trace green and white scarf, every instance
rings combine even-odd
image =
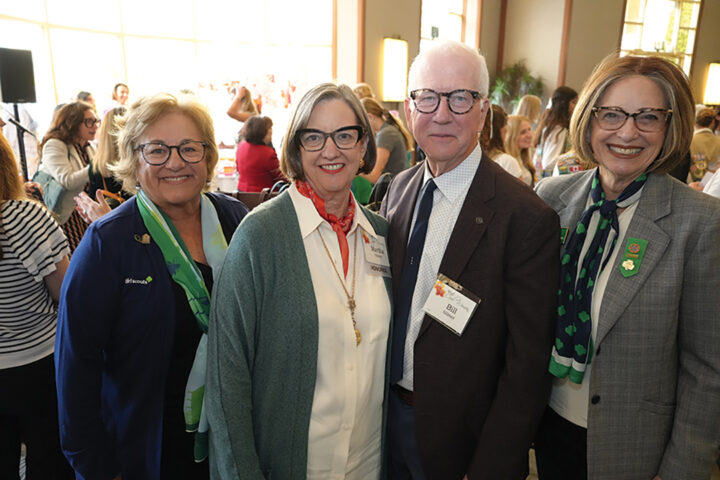
[[[195,433],[194,457],[196,462],[200,462],[207,458],[208,448],[208,424],[203,406],[204,396],[207,347],[207,335],[210,310],[210,295],[206,287],[201,274],[180,235],[169,217],[156,206],[141,189],[135,198],[145,226],[156,244],[160,247],[169,272],[173,280],[182,287],[186,294],[189,305],[203,334],[199,343],[185,390],[184,411],[186,430]],[[201,218],[203,250],[214,275],[219,274],[228,246],[213,204],[206,195],[201,195]]]

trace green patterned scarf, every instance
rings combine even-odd
[[[208,424],[203,406],[205,379],[208,323],[210,311],[210,295],[199,270],[180,235],[169,217],[156,206],[141,189],[136,197],[139,210],[144,223],[154,241],[160,248],[173,281],[180,285],[185,292],[191,309],[203,334],[198,346],[185,391],[184,411],[186,430],[195,433],[194,457],[196,462],[202,461],[207,457],[208,447]],[[219,274],[228,246],[213,204],[206,195],[201,195],[201,218],[203,249],[207,260],[215,275]]]

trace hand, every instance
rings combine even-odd
[[[703,191],[703,187],[700,182],[701,181],[696,181],[688,184],[688,186],[698,191]]]
[[[75,209],[79,212],[84,221],[89,224],[110,212],[111,210],[104,197],[102,190],[98,189],[96,192],[96,201],[92,199],[84,192],[80,192],[80,194],[74,198],[76,205]]]
[[[42,186],[38,183],[29,181],[24,183],[24,189],[27,196],[31,197],[35,196],[36,192],[40,192],[39,193],[41,197],[44,193]]]

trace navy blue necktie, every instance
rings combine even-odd
[[[393,336],[392,340],[390,381],[393,385],[402,378],[403,374],[404,351],[412,300],[417,278],[420,261],[424,246],[428,225],[429,217],[432,211],[434,190],[438,187],[431,178],[426,185],[425,191],[421,199],[414,224],[406,250],[397,298],[395,305]]]

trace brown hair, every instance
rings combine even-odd
[[[85,112],[88,110],[94,111],[92,105],[83,101],[76,101],[63,105],[54,115],[49,129],[44,137],[40,146],[40,152],[48,140],[52,139],[56,139],[68,144],[74,143],[80,126],[84,120]]]
[[[346,103],[354,113],[358,123],[363,129],[367,148],[364,157],[364,165],[360,168],[359,173],[368,173],[372,171],[376,160],[376,146],[367,115],[359,100],[348,86],[343,84],[337,85],[330,83],[323,83],[312,88],[300,99],[291,115],[281,149],[280,166],[282,172],[289,180],[305,180],[305,175],[303,170],[298,132],[307,126],[310,116],[317,105],[324,101],[333,100],[340,100]]]
[[[708,128],[713,129],[712,126],[715,119],[715,113],[714,109],[710,108],[701,108],[697,113],[695,120],[696,125],[702,128]]]
[[[569,109],[569,105],[572,100],[578,98],[578,93],[572,88],[565,86],[559,86],[553,93],[551,98],[550,105],[543,114],[541,119],[535,132],[535,137],[533,138],[532,145],[537,146],[541,142],[544,129],[548,135],[556,127],[567,129],[569,126],[571,114]]]
[[[361,103],[366,112],[375,116],[390,124],[392,126],[398,129],[405,139],[406,150],[413,150],[414,148],[412,136],[402,124],[400,120],[383,107],[378,101],[373,98],[362,98]]]
[[[590,142],[590,130],[593,125],[593,109],[605,93],[616,81],[636,75],[644,76],[654,81],[660,88],[663,93],[667,107],[672,110],[661,151],[647,170],[665,173],[673,169],[683,158],[689,150],[693,132],[694,111],[693,98],[687,77],[677,65],[659,57],[624,56],[618,59],[617,54],[611,54],[598,64],[584,86],[570,124],[570,136],[573,148],[579,158],[594,166],[597,164]]]
[[[200,133],[200,140],[206,144],[205,151],[206,168],[208,181],[213,178],[215,167],[218,161],[218,153],[212,119],[207,109],[192,96],[184,96],[176,97],[168,93],[161,93],[148,97],[144,97],[136,101],[124,116],[118,118],[117,122],[119,131],[117,141],[120,159],[116,165],[110,167],[116,178],[122,181],[124,191],[135,194],[137,190],[137,166],[140,159],[140,153],[135,151],[138,141],[148,128],[166,114],[175,113],[180,113],[192,120]]]
[[[494,158],[497,154],[506,152],[503,139],[500,130],[507,124],[507,116],[505,112],[499,105],[491,104],[490,114],[486,116],[485,123],[481,132],[479,141],[483,150],[489,157]]]
[[[264,139],[270,129],[273,125],[272,121],[269,117],[256,115],[249,118],[244,124],[242,130],[243,139],[249,143],[259,145],[265,145]]]

